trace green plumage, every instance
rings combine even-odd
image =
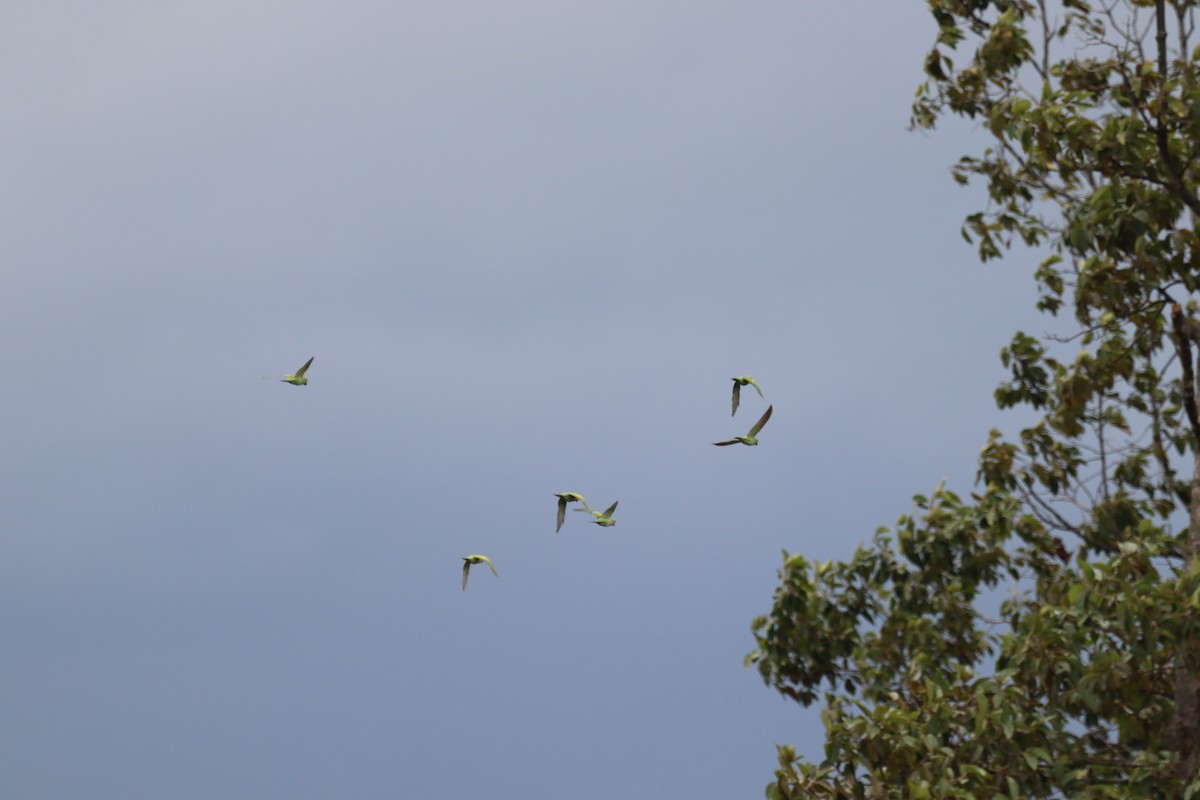
[[[304,374],[315,359],[311,356],[295,374],[287,374],[281,380],[290,384],[299,386],[302,385],[307,385],[308,381]]]
[[[753,377],[749,376],[741,376],[732,378],[733,383],[732,396],[732,409],[731,416],[736,414],[740,403],[740,391],[742,386],[749,385],[753,386],[761,398],[765,399],[761,389]]]
[[[576,510],[586,511],[592,514],[594,518],[591,522],[604,527],[611,527],[615,525],[617,521],[611,517],[616,509],[619,501],[614,501],[614,503],[603,512],[596,511],[589,508],[581,509]]]
[[[588,507],[586,501],[581,494],[570,492],[564,492],[554,495],[559,498],[557,505],[557,522],[556,533],[560,531],[565,519],[566,507],[569,502],[580,502],[586,510]]]
[[[731,440],[713,443],[717,446],[725,446],[740,443],[751,446],[756,446],[758,443],[757,435],[762,428],[770,418],[774,407],[770,406],[758,421],[750,430],[746,436],[737,437]]]
[[[471,565],[481,563],[486,563],[494,575],[498,577],[498,573],[489,558],[486,555],[474,554],[463,558],[462,589],[466,590]]]

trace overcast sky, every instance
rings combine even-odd
[[[947,167],[986,139],[966,123],[930,135],[907,132],[908,109],[935,29],[923,2],[675,2],[171,0],[89,3],[10,0],[0,7],[0,349],[4,424],[0,471],[0,795],[23,799],[608,798],[759,798],[784,741],[820,759],[821,719],[779,696],[743,665],[753,617],[769,611],[782,547],[815,559],[844,558],[941,481],[966,494],[988,427],[1009,425],[990,397],[1003,372],[996,354],[1019,326],[1037,334],[1029,255],[981,266],[958,232],[982,194],[953,184]],[[775,410],[757,448],[711,446],[748,430],[767,405],[751,391],[730,419],[730,376],[754,374]],[[554,492],[579,491],[598,509],[620,500],[616,527],[600,528],[574,513],[556,536]],[[477,567],[461,592],[461,556],[488,553],[500,577]],[[314,355],[306,388],[277,382]]]

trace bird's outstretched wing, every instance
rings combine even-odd
[[[740,390],[741,386],[737,379],[733,379],[732,404],[732,409],[731,416],[735,415],[740,403]]]
[[[470,567],[471,565],[469,561],[464,560],[463,571],[462,584],[462,588],[465,592],[467,585],[469,574]]]
[[[773,410],[773,404],[766,411],[763,415],[750,431],[748,435],[749,436],[754,438],[770,418]]]
[[[566,498],[560,497],[557,506],[557,522],[556,533],[560,531],[563,523],[564,523],[567,503]]]
[[[303,377],[306,371],[312,363],[315,357],[315,356],[307,360],[301,368],[296,372],[294,377]]]
[[[713,443],[714,445],[719,446],[726,446],[739,443],[739,439],[734,439],[728,441]]]

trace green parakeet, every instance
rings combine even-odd
[[[603,512],[596,511],[586,507],[586,503],[584,509],[575,509],[578,511],[585,511],[592,514],[595,518],[591,521],[603,527],[611,527],[616,524],[616,520],[612,519],[612,515],[615,511],[619,501],[615,501],[612,505]]]
[[[494,575],[498,577],[498,573],[489,558],[485,555],[474,554],[463,558],[464,563],[463,567],[462,590],[466,590],[471,565],[481,563],[486,563]]]
[[[732,378],[733,383],[732,396],[732,409],[731,416],[735,414],[738,409],[740,402],[740,391],[742,386],[749,385],[753,386],[761,398],[765,399],[759,386],[752,376],[740,376]]]
[[[308,381],[305,375],[305,373],[314,360],[311,356],[295,374],[287,374],[281,380],[290,384],[299,386],[302,385],[307,385]]]
[[[580,502],[586,510],[588,507],[586,501],[581,494],[570,492],[564,492],[554,495],[559,498],[557,505],[557,522],[556,533],[560,531],[561,527],[564,522],[567,504],[570,502]]]
[[[769,406],[767,410],[758,421],[750,430],[748,434],[728,441],[713,443],[718,446],[725,446],[737,443],[741,443],[745,445],[754,446],[759,443],[756,437],[759,432],[769,419],[771,417],[773,406]]]

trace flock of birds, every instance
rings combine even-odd
[[[578,502],[583,506],[574,511],[593,514],[591,522],[603,527],[612,527],[617,523],[613,516],[619,501],[615,501],[603,512],[593,510],[581,494],[573,492],[562,492],[554,495],[558,498],[556,534],[565,522],[567,503]],[[767,409],[746,435],[713,444],[717,446],[726,446],[738,443],[749,446],[755,446],[759,443],[757,435],[771,417],[773,406],[768,404]],[[752,376],[739,376],[733,378],[731,417],[736,414],[740,404],[740,391],[743,386],[752,385],[760,397],[765,400],[762,390]],[[462,590],[466,590],[471,566],[482,563],[486,564],[494,575],[498,576],[498,572],[487,555],[473,554],[463,557]],[[307,385],[308,381],[305,375],[315,357],[311,357],[293,374],[285,374],[281,381],[298,386]]]

